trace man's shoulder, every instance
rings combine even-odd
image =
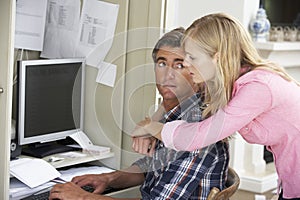
[[[181,108],[181,119],[186,121],[189,122],[196,122],[201,121],[202,115],[202,101],[200,97],[200,93],[196,93],[190,97],[183,102],[182,101]]]

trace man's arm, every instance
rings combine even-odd
[[[93,193],[87,192],[83,190],[77,185],[72,182],[67,182],[69,183],[61,184],[56,184],[52,189],[50,192],[49,200],[58,200],[56,199],[63,200],[75,200],[73,199],[80,200],[115,200],[119,199],[126,200],[140,200],[140,198],[126,198],[128,199],[120,198],[114,198]]]
[[[133,165],[126,169],[121,171],[121,170],[114,172],[112,172],[111,180],[110,181],[109,186],[115,188],[126,188],[135,186],[140,185],[144,182],[145,176],[144,178],[144,174],[141,170],[137,165]]]
[[[118,198],[113,198],[97,194],[103,192],[106,187],[121,188],[119,189],[140,185],[144,180],[144,175],[141,170],[137,165],[133,165],[123,171],[117,171],[109,173],[101,174],[93,174],[74,177],[71,182],[63,184],[56,184],[52,189],[50,193],[49,199],[71,200],[75,199],[80,200],[86,200],[84,199],[93,200],[112,200]],[[85,185],[92,185],[95,189],[93,193],[87,192],[80,188]],[[132,198],[131,200],[140,199],[138,198]]]
[[[141,170],[137,165],[133,165],[128,168],[123,170],[119,170],[114,172],[101,174],[90,174],[74,177],[72,180],[72,182],[81,187],[86,185],[90,185],[94,187],[94,193],[101,193],[108,187],[112,187],[117,189],[120,188],[125,188],[140,185],[144,180],[144,175]]]

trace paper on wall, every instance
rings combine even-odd
[[[57,0],[49,0],[48,3],[47,16],[45,32],[44,47],[41,53],[41,57],[48,58],[67,58],[74,57],[76,48],[79,28],[80,14],[80,7],[81,5],[80,0],[63,0],[65,1]]]
[[[32,50],[41,51],[43,48],[44,35],[45,27],[46,12],[47,4],[47,0],[18,0],[16,3],[16,13],[15,36],[15,48]]]
[[[78,41],[78,45],[76,49],[76,57],[86,57],[86,64],[91,66],[96,67],[101,63],[107,54],[112,44],[118,15],[119,5],[96,0],[85,0],[83,4],[82,12],[80,22],[79,36]]]
[[[97,75],[96,82],[112,87],[114,87],[115,79],[116,79],[117,67],[116,65],[110,63],[102,62],[100,66],[99,64],[98,74]]]

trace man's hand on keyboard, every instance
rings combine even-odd
[[[105,174],[86,174],[88,175],[77,176],[73,178],[71,182],[72,182],[81,187],[88,185],[92,186],[94,189],[93,193],[95,193],[99,194],[103,193],[108,186],[109,182],[109,176]]]
[[[56,199],[63,200],[75,200],[73,199],[79,200],[83,200],[87,199],[92,200],[109,200],[112,198],[88,192],[84,190],[79,186],[72,182],[68,182],[64,184],[57,184],[51,189],[50,193],[49,200],[58,200]]]

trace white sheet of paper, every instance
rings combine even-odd
[[[87,149],[88,147],[93,145],[93,144],[84,132],[80,131],[79,131],[69,136],[83,149]]]
[[[43,184],[51,180],[60,176],[61,174],[51,165],[45,161],[41,159],[21,158],[20,159],[14,160],[10,162],[10,172],[12,175],[31,188],[33,188]]]
[[[61,176],[60,178],[66,181],[71,181],[73,177],[88,174],[96,174],[109,173],[114,171],[116,170],[109,169],[111,168],[97,166],[93,166],[89,167],[83,167],[73,168],[66,170],[60,170]]]
[[[119,5],[96,0],[84,0],[83,5],[82,12],[80,22],[80,33],[78,41],[79,41],[76,52],[76,57],[86,57],[87,61],[86,64],[91,66],[96,67],[101,63],[107,54],[112,44],[118,15]]]
[[[110,148],[108,147],[94,145],[87,136],[84,132],[80,131],[78,131],[70,136],[83,150],[84,153],[97,154],[101,154],[108,153],[110,152]]]
[[[87,155],[83,153],[79,152],[74,152],[70,151],[72,152],[66,152],[58,154],[60,156],[70,158],[80,158],[88,156]]]
[[[74,57],[77,42],[79,26],[80,16],[80,8],[81,4],[80,0],[63,0],[65,1],[57,0],[48,0],[47,16],[45,33],[44,47],[40,57],[49,58],[67,58]]]
[[[117,67],[116,65],[110,63],[102,62],[100,66],[99,67],[97,76],[96,81],[96,82],[112,87],[114,87],[115,79],[116,79]]]
[[[266,196],[264,195],[255,194],[255,200],[266,200]]]
[[[16,12],[15,35],[15,48],[32,50],[41,51],[43,48],[44,37],[45,25],[46,16],[47,0],[18,0],[16,4]]]

